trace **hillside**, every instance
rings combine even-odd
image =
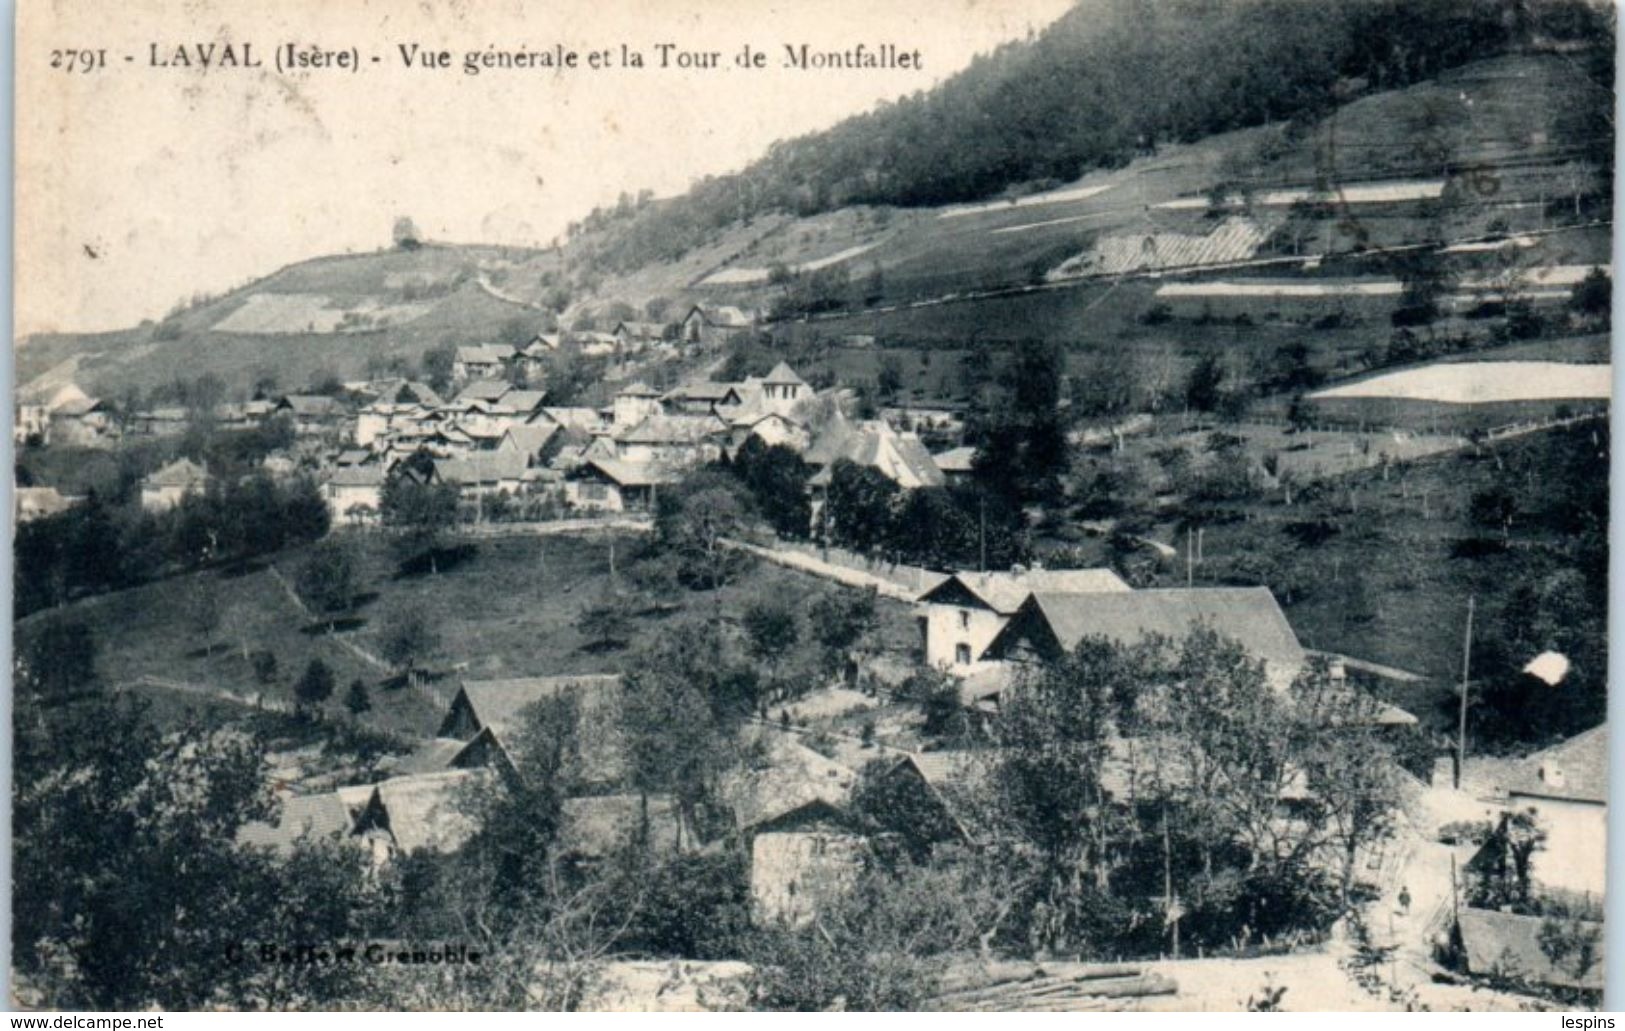
[[[16,352],[18,383],[49,373],[109,394],[214,372],[240,393],[267,377],[292,390],[329,374],[351,379],[436,345],[519,339],[550,325],[606,329],[626,310],[675,319],[689,303],[733,304],[774,313],[772,332],[780,347],[838,345],[852,336],[932,349],[1042,337],[1084,353],[1177,354],[1176,364],[1213,345],[1213,324],[1245,330],[1249,350],[1267,354],[1308,334],[1318,364],[1333,372],[1386,336],[1416,249],[1442,247],[1438,273],[1471,284],[1516,271],[1607,262],[1611,227],[1608,86],[1589,49],[1546,38],[1515,48],[1507,38],[1479,49],[1503,55],[1343,78],[1254,112],[1194,120],[1062,181],[1051,167],[1011,166],[1024,186],[995,197],[946,187],[936,207],[915,194],[839,194],[811,206],[775,197],[764,181],[806,173],[806,155],[824,146],[832,168],[843,161],[842,139],[912,133],[906,112],[969,88],[962,83],[994,75],[1012,95],[1033,84],[1032,48],[1053,49],[1075,29],[1057,29],[999,53],[927,96],[845,123],[830,134],[775,147],[760,165],[667,201],[643,197],[586,218],[563,246],[544,251],[446,244],[313,259],[172,314],[159,323],[108,334],[35,336]],[[1256,279],[1255,293],[1310,279],[1318,284],[1305,300],[1247,297],[1228,283]],[[759,199],[755,207],[692,215],[724,183]],[[1254,53],[1245,68],[1273,69],[1292,46]],[[1465,302],[1447,311],[1441,332],[1464,329]],[[1125,99],[1104,93],[1099,103],[1123,119]],[[1223,278],[1194,292],[1177,281]],[[972,112],[965,124],[983,127],[988,116]],[[1090,53],[1093,36],[1070,44]]]

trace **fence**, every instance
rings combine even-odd
[[[911,592],[922,592],[942,580],[944,574],[920,567],[899,563],[893,563],[861,554],[836,546],[823,547],[809,542],[779,540],[770,545],[773,551],[789,551],[804,555],[825,564],[851,570],[887,580]]]

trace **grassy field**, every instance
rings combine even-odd
[[[1449,696],[1448,682],[1460,673],[1462,635],[1468,596],[1475,596],[1481,620],[1499,619],[1513,589],[1537,584],[1556,571],[1579,568],[1571,536],[1534,511],[1514,518],[1505,546],[1463,551],[1462,541],[1501,536],[1472,522],[1469,505],[1475,492],[1498,486],[1511,487],[1522,499],[1566,496],[1562,475],[1607,476],[1608,423],[1598,422],[1420,460],[1384,475],[1375,471],[1350,473],[1318,497],[1286,505],[1279,495],[1204,528],[1204,563],[1196,568],[1197,583],[1265,583],[1273,588],[1303,644],[1416,671],[1435,679],[1431,686],[1399,692],[1393,700],[1441,726],[1448,722],[1437,703]]]
[[[833,585],[786,569],[754,567],[718,592],[675,591],[670,611],[637,615],[628,650],[594,650],[574,626],[579,614],[610,590],[609,563],[613,543],[619,576],[626,577],[644,540],[635,536],[523,537],[482,540],[470,558],[437,574],[399,578],[396,563],[381,538],[356,537],[365,599],[347,628],[332,636],[299,609],[275,574],[293,579],[306,556],[304,549],[292,549],[241,575],[193,574],[85,600],[20,621],[16,632],[23,636],[50,619],[77,619],[91,625],[100,649],[99,669],[104,682],[120,685],[144,676],[291,702],[292,683],[312,657],[333,668],[338,689],[328,708],[339,714],[347,685],[357,677],[367,685],[374,706],[365,723],[414,736],[432,734],[440,711],[435,699],[449,700],[459,679],[618,671],[634,658],[638,641],[662,628],[720,613],[732,621],[756,602],[775,601],[798,607]],[[403,686],[393,672],[367,661],[347,644],[377,655],[380,631],[393,613],[417,607],[436,628],[441,641],[422,691]],[[906,606],[882,599],[876,641],[905,654],[917,637]],[[243,654],[243,645],[276,654],[279,668],[273,684],[259,684]],[[814,645],[804,640],[780,663],[785,670],[812,666]],[[158,691],[166,713],[202,703],[202,696]],[[209,606],[225,614],[219,626],[204,632],[196,613]]]

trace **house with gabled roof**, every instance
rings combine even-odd
[[[615,337],[623,354],[637,354],[661,342],[665,337],[666,327],[663,323],[627,320],[621,320],[613,329],[611,335]]]
[[[462,847],[478,828],[475,818],[467,809],[465,795],[487,775],[485,770],[455,769],[393,778],[376,784],[355,819],[353,834],[378,843],[381,850],[374,855],[409,855],[415,852],[450,853]]]
[[[1085,638],[1100,637],[1125,646],[1137,645],[1154,635],[1177,643],[1204,628],[1237,642],[1251,658],[1262,663],[1271,685],[1284,691],[1307,665],[1308,657],[1268,587],[1219,587],[1158,589],[1063,594],[1037,591],[1026,599],[985,650],[982,658],[1020,664],[1059,660]]]
[[[274,415],[290,419],[296,434],[300,436],[320,436],[338,430],[348,415],[346,407],[338,399],[324,395],[307,395],[289,394],[279,399],[273,410]]]
[[[589,510],[615,512],[652,510],[657,490],[681,481],[682,473],[679,468],[660,463],[644,462],[629,462],[616,458],[589,454],[566,472],[566,501],[572,507]],[[589,447],[589,451],[605,443],[599,440]]]
[[[143,479],[141,485],[141,501],[143,509],[155,512],[166,511],[179,505],[184,498],[190,495],[199,495],[207,488],[208,476],[206,468],[185,458],[180,458],[157,470]]]
[[[859,465],[874,468],[906,490],[945,485],[946,479],[917,435],[897,433],[883,422],[869,421],[855,425],[838,413],[827,421],[803,456],[805,461],[818,470],[808,482],[816,489],[826,488],[831,480],[834,464],[843,459]]]
[[[625,462],[638,463],[659,463],[675,467],[692,466],[716,460],[722,452],[721,443],[728,429],[727,424],[715,415],[674,415],[654,414],[617,430],[614,435],[617,458]]]
[[[380,519],[382,493],[387,477],[386,469],[381,463],[340,465],[331,471],[322,483],[322,495],[328,506],[333,525],[375,525]]]
[[[710,414],[722,409],[740,405],[744,400],[739,384],[722,382],[699,381],[681,384],[669,391],[660,399],[666,410],[675,414]]]
[[[1532,755],[1516,766],[1504,785],[1507,811],[1531,813],[1546,836],[1545,844],[1530,857],[1530,879],[1538,894],[1578,904],[1600,907],[1606,891],[1609,742],[1608,727],[1605,723]]]
[[[735,306],[704,306],[696,304],[692,306],[681,322],[679,332],[682,342],[708,347],[717,347],[753,330],[758,320],[757,316]]]
[[[502,378],[517,352],[512,345],[487,343],[477,345],[456,347],[451,374],[455,382],[464,382],[470,380]]]
[[[988,647],[1033,593],[1086,595],[1130,591],[1130,586],[1110,569],[1028,570],[1002,572],[957,572],[918,597],[915,615],[921,631],[926,664],[964,675],[978,668]]]
[[[472,402],[500,403],[507,394],[515,389],[509,382],[499,379],[475,379],[467,382],[454,398],[454,403],[461,404]]]
[[[88,447],[109,446],[118,435],[118,428],[114,420],[113,406],[104,400],[81,396],[62,401],[50,409],[48,435],[51,442]]]
[[[648,418],[661,415],[660,393],[639,380],[616,391],[612,405],[612,421],[616,428],[632,426]]]
[[[512,769],[516,760],[509,746],[522,727],[528,710],[553,699],[569,699],[580,719],[578,732],[583,760],[583,779],[611,782],[624,763],[616,718],[624,679],[618,674],[576,674],[462,681],[435,736],[465,741],[464,747],[451,761],[458,768],[492,767]]]

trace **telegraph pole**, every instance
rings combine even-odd
[[[1456,769],[1455,774],[1455,788],[1460,789],[1465,760],[1469,685],[1470,679],[1470,662],[1474,608],[1474,598],[1470,595],[1464,640],[1463,666],[1460,703]]]

